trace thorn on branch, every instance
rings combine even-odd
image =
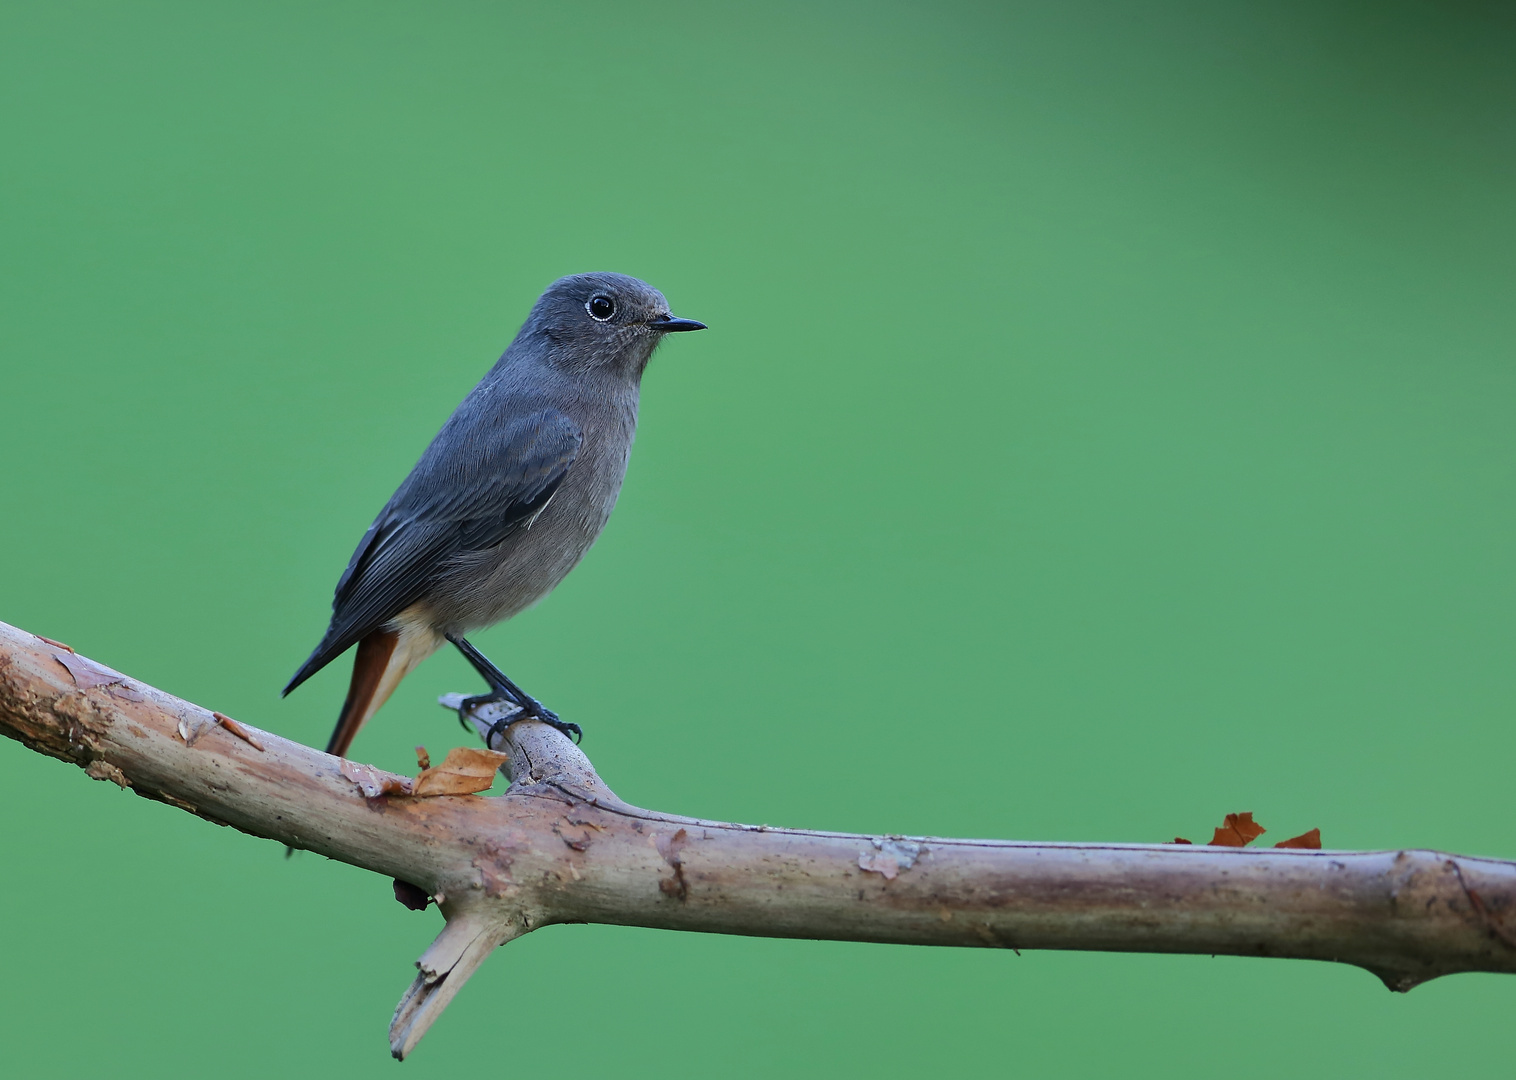
[[[232,718],[220,712],[212,712],[213,716],[218,723],[230,733],[246,742],[261,753],[266,749],[249,728]]]

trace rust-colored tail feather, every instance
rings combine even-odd
[[[357,646],[349,690],[336,726],[326,748],[326,752],[340,757],[344,756],[361,727],[382,702],[375,702],[375,698],[400,638],[399,631],[381,629],[371,632],[360,640]]]

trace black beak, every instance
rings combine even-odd
[[[706,324],[693,320],[674,317],[670,315],[664,315],[649,321],[648,326],[661,332],[694,331],[706,329]]]

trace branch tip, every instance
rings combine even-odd
[[[518,936],[522,931],[509,921],[483,918],[470,912],[462,912],[451,917],[438,937],[417,961],[418,974],[396,1007],[389,1031],[391,1054],[398,1060],[404,1060],[414,1048],[462,987],[495,948]]]

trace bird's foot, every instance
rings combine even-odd
[[[502,690],[494,690],[489,693],[466,697],[459,704],[457,709],[460,725],[467,730],[471,730],[468,718],[469,713],[480,706],[504,701],[521,708],[520,704],[513,696]],[[504,723],[523,717],[521,713],[510,714]],[[495,728],[491,728],[491,737],[495,732]],[[504,730],[498,722],[496,727]]]
[[[547,724],[571,739],[577,746],[582,740],[582,730],[579,725],[561,720],[556,713],[548,709],[535,699],[528,697],[523,707],[524,713],[513,718],[518,719],[533,718]]]
[[[465,698],[458,706],[460,723],[467,729],[469,725],[467,718],[469,712],[478,706],[504,701],[516,706],[517,710],[496,721],[485,734],[486,746],[491,746],[497,736],[513,723],[526,719],[535,719],[547,724],[573,740],[577,744],[582,741],[582,730],[579,725],[561,720],[558,715],[527,694],[524,702],[506,689],[495,689],[489,693]]]
[[[562,721],[555,716],[551,719],[544,719],[545,722],[570,739],[577,747],[582,741],[582,728],[575,723]]]
[[[578,744],[582,739],[582,731],[578,725],[563,721],[539,701],[527,694],[463,637],[448,634],[447,638],[455,645],[491,688],[491,693],[465,698],[459,708],[460,720],[467,728],[466,713],[479,704],[506,701],[518,707],[519,711],[497,722],[488,732],[487,743],[512,723],[522,719],[533,718],[548,724]]]
[[[491,747],[496,736],[501,734],[511,725],[524,719],[535,719],[547,724],[571,739],[577,745],[582,739],[582,729],[576,724],[560,720],[557,715],[548,710],[543,710],[543,714],[537,714],[527,711],[518,712],[496,721],[485,735],[486,745]]]

